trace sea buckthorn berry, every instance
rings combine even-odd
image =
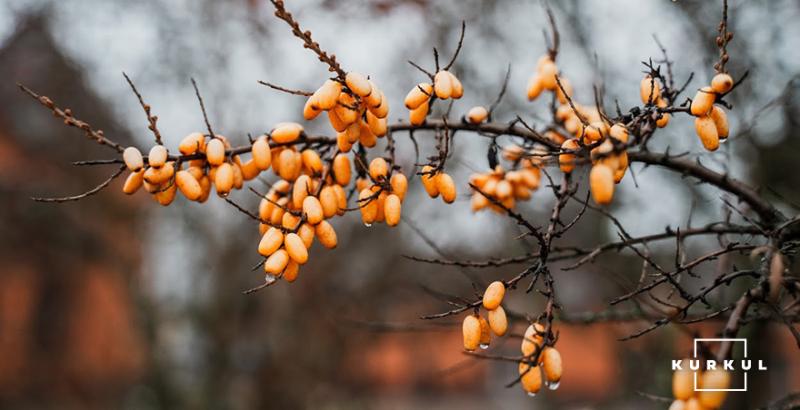
[[[691,114],[695,116],[706,116],[711,109],[716,98],[716,95],[711,87],[706,86],[697,91],[694,98],[691,103],[690,108]]]
[[[297,279],[299,271],[299,264],[292,260],[290,260],[281,275],[283,279],[290,283],[294,282]]]
[[[642,103],[647,104],[655,104],[656,100],[661,96],[661,91],[659,82],[653,77],[648,75],[641,80],[640,85],[640,95]]]
[[[332,109],[328,111],[329,121],[331,125],[337,132],[341,132],[345,131],[350,124],[342,120],[339,116],[336,111]]]
[[[552,91],[558,89],[558,84],[556,78],[558,73],[558,69],[555,63],[551,60],[546,60],[548,61],[544,61],[538,69],[538,73],[541,77],[542,85],[544,89]]]
[[[330,79],[325,81],[321,87],[316,91],[312,97],[316,95],[316,101],[320,109],[327,111],[332,109],[337,105],[342,86],[339,82]]]
[[[530,395],[534,395],[538,393],[541,388],[542,380],[541,372],[538,366],[532,366],[521,361],[519,365],[520,382],[523,389]]]
[[[493,310],[498,308],[501,304],[505,294],[505,286],[502,282],[498,281],[493,281],[487,288],[484,293],[483,297],[482,306],[488,310]]]
[[[347,87],[357,95],[361,97],[366,97],[372,92],[372,88],[367,78],[360,74],[355,72],[351,72],[346,75],[345,80]]]
[[[395,172],[390,179],[390,185],[393,193],[397,195],[402,202],[405,197],[407,191],[408,183],[407,179],[405,175],[399,172]]]
[[[297,233],[290,233],[284,236],[284,247],[290,258],[297,263],[301,265],[306,263],[308,260],[308,250],[303,241]]]
[[[213,138],[207,143],[206,148],[206,158],[208,162],[211,166],[218,166],[222,164],[225,160],[225,147],[223,141],[217,138]]]
[[[429,196],[433,198],[437,197],[440,193],[435,178],[437,174],[433,174],[434,168],[429,165],[425,165],[421,170],[422,175],[421,175],[420,179],[425,189]]]
[[[177,187],[174,183],[169,185],[166,189],[161,190],[155,194],[155,198],[159,204],[163,206],[167,206],[171,204],[176,196],[177,191]]]
[[[386,224],[389,226],[396,226],[400,222],[401,214],[401,210],[402,206],[400,197],[395,193],[387,195],[384,204],[384,212]]]
[[[248,181],[253,179],[259,175],[261,171],[258,167],[253,159],[250,159],[242,164],[240,167],[242,176],[244,180]]]
[[[203,134],[199,132],[191,133],[182,139],[180,143],[178,148],[180,153],[184,155],[190,155],[195,153],[199,151],[203,151],[205,147],[205,139]]]
[[[562,359],[560,353],[554,347],[545,347],[540,355],[539,360],[546,380],[550,383],[558,383],[561,379],[563,370],[562,363]]]
[[[185,197],[190,200],[195,201],[201,196],[202,192],[199,182],[187,171],[181,170],[176,173],[175,178],[175,182],[178,188]]]
[[[491,329],[497,336],[503,336],[507,331],[508,327],[508,323],[507,316],[502,306],[498,306],[496,309],[488,311],[487,318],[488,316],[488,322]]]
[[[433,94],[433,85],[429,83],[421,83],[416,86],[409,92],[405,98],[404,103],[409,110],[413,110],[417,108],[421,105],[429,100]]]
[[[143,158],[141,152],[137,148],[133,147],[127,147],[123,152],[123,159],[126,166],[129,170],[134,172],[138,171],[143,168],[144,164]]]
[[[377,137],[381,137],[386,135],[388,129],[387,124],[387,118],[379,118],[373,114],[369,111],[366,112],[367,123],[369,130]]]
[[[575,154],[566,152],[559,155],[559,166],[562,172],[569,173],[573,171],[575,166]],[[578,141],[575,139],[568,139],[561,145],[561,149],[565,151],[573,151],[578,149],[579,147]]]
[[[214,181],[217,191],[220,196],[225,196],[229,193],[233,186],[234,182],[234,174],[233,167],[228,163],[222,163],[216,170]]]
[[[363,224],[370,225],[375,222],[378,212],[378,207],[377,196],[370,188],[362,189],[359,194],[358,203],[361,213]]]
[[[334,189],[332,186],[324,186],[320,192],[319,199],[320,204],[322,208],[324,218],[330,218],[337,214],[338,208],[338,199]]]
[[[307,99],[303,109],[303,115],[304,119],[309,121],[314,119],[323,111],[320,107],[317,95],[312,95]]]
[[[270,227],[262,237],[259,243],[258,247],[258,251],[261,255],[266,257],[271,255],[281,247],[284,241],[284,236],[283,232],[279,229],[274,227]]]
[[[724,391],[700,391],[698,396],[699,402],[704,408],[711,409],[717,409],[721,407],[726,397],[727,392],[723,390],[730,388],[730,373],[720,369],[716,369],[703,372],[698,381],[700,389],[715,389]]]
[[[704,116],[695,118],[695,126],[696,132],[705,148],[711,152],[719,148],[719,137],[716,126],[713,119],[709,116]]]
[[[720,106],[714,105],[709,115],[713,121],[715,125],[719,139],[724,139],[728,137],[729,133],[729,123],[725,112]]]
[[[140,169],[139,171],[131,172],[126,179],[123,185],[123,193],[130,195],[134,193],[142,186],[144,170]]]
[[[529,326],[525,331],[521,345],[521,351],[524,356],[530,356],[535,353],[536,349],[540,348],[544,341],[544,333],[545,329],[543,325],[536,323]]]
[[[291,212],[285,212],[282,216],[281,224],[284,228],[289,230],[293,230],[298,227],[301,221],[301,217],[295,215]]]
[[[384,158],[378,157],[372,160],[369,165],[369,174],[373,180],[378,180],[385,179],[388,173],[388,165]]]
[[[312,225],[316,225],[324,219],[324,214],[321,203],[316,197],[312,196],[307,196],[302,203],[302,207],[303,211],[306,216],[308,223]]]
[[[375,108],[379,107],[382,103],[385,96],[381,90],[370,80],[368,81],[373,91],[367,96],[362,99],[366,104],[367,108]]]
[[[338,243],[337,235],[334,229],[331,224],[327,221],[324,220],[315,226],[315,233],[320,242],[325,248],[332,249],[336,247]]]
[[[590,188],[592,196],[596,203],[603,205],[610,204],[613,198],[614,184],[614,177],[612,168],[604,163],[599,163],[591,167],[590,176]]]
[[[479,315],[480,333],[480,347],[484,349],[489,347],[491,340],[491,329],[489,324],[487,320],[483,317]]]
[[[443,70],[435,74],[434,80],[434,91],[437,97],[441,99],[447,99],[451,97],[453,91],[453,87],[452,78],[447,71]]]
[[[315,231],[313,226],[307,223],[304,223],[298,228],[297,233],[303,241],[306,248],[310,248],[312,246],[315,235]]]
[[[616,123],[611,127],[609,131],[609,135],[620,143],[627,144],[629,138],[629,134],[628,130],[624,125],[620,123]]]
[[[164,165],[167,161],[168,153],[167,149],[162,145],[154,145],[151,149],[148,155],[148,164],[152,167],[160,167]]]
[[[311,190],[311,178],[307,175],[300,175],[295,182],[292,188],[292,204],[295,209],[300,209],[303,205],[303,201],[309,194]]]
[[[148,182],[152,184],[160,184],[170,180],[173,176],[175,171],[173,162],[169,162],[166,166],[158,167],[148,167],[145,171],[144,175],[144,179]]]
[[[416,108],[411,110],[409,113],[409,122],[413,125],[420,125],[424,123],[429,110],[429,104],[427,100],[420,105]]]
[[[455,184],[451,176],[443,172],[441,172],[435,176],[434,180],[438,193],[441,194],[443,200],[447,203],[452,203],[456,200],[457,193]]]
[[[480,321],[477,316],[471,314],[466,316],[462,324],[463,347],[467,351],[474,351],[479,347],[481,338],[481,328]]]
[[[529,79],[526,91],[528,100],[531,101],[535,99],[540,95],[544,88],[541,76],[537,74],[533,74]]]
[[[726,73],[719,73],[713,77],[711,83],[711,87],[713,91],[720,94],[727,93],[732,87],[734,82],[732,77]]]
[[[370,112],[372,112],[375,116],[379,118],[383,118],[387,117],[389,110],[389,103],[387,99],[382,91],[380,91],[380,104],[377,106],[368,108]]]
[[[336,183],[342,186],[345,186],[349,184],[351,177],[351,167],[349,158],[344,154],[338,154],[334,159],[332,168],[334,176]]]
[[[251,150],[252,158],[257,168],[262,171],[269,169],[272,162],[272,158],[271,151],[269,144],[265,136],[259,136],[253,144]]]
[[[483,122],[488,118],[489,112],[485,107],[481,106],[477,106],[470,109],[467,114],[466,117],[469,122],[473,124],[479,124]]]
[[[296,141],[300,136],[303,131],[302,125],[295,123],[282,123],[277,125],[275,129],[273,129],[270,135],[275,142],[280,144],[283,143],[290,143]]]
[[[278,159],[279,167],[278,175],[282,178],[288,181],[293,181],[300,176],[300,174],[302,167],[302,163],[301,154],[291,149],[286,149],[281,152]]]
[[[284,249],[279,249],[270,255],[266,260],[264,264],[264,271],[269,274],[276,276],[280,274],[286,267],[290,260],[288,252]]]
[[[451,72],[447,71],[448,76],[450,77],[452,88],[451,94],[451,98],[456,99],[460,99],[463,95],[464,89],[463,91],[463,86],[460,80]]]

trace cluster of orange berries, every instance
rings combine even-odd
[[[724,402],[726,397],[726,391],[695,391],[694,386],[694,371],[688,368],[689,359],[682,359],[683,368],[673,372],[672,387],[673,395],[675,399],[668,410],[714,410],[720,408]],[[730,385],[730,374],[726,371],[719,369],[711,369],[705,371],[697,370],[697,387],[700,389],[710,389],[721,390],[728,389]]]
[[[483,295],[482,304],[483,308],[487,310],[487,314],[488,320],[479,314],[471,314],[466,316],[462,324],[462,332],[464,349],[468,351],[473,351],[480,347],[484,349],[488,348],[491,341],[492,333],[498,336],[502,336],[506,334],[508,327],[508,322],[506,314],[501,304],[505,294],[505,285],[499,281],[495,281],[489,285]]]
[[[590,187],[594,200],[599,204],[609,204],[613,198],[614,186],[622,180],[629,166],[626,148],[629,134],[627,128],[621,123],[611,124],[605,119],[599,107],[581,105],[571,100],[573,89],[568,79],[559,77],[557,66],[548,54],[538,60],[536,73],[529,80],[527,91],[528,99],[533,101],[545,90],[554,92],[559,103],[555,111],[555,119],[572,137],[567,137],[556,131],[550,130],[545,133],[545,137],[561,146],[562,153],[558,157],[560,170],[565,173],[570,173],[575,169],[576,152],[584,146],[594,146],[591,152],[592,169],[590,173]],[[664,114],[657,122],[659,127],[665,126],[669,119],[668,114]]]
[[[483,209],[491,209],[501,214],[505,212],[503,208],[514,209],[517,200],[527,200],[531,198],[532,192],[537,190],[540,185],[541,171],[540,167],[541,159],[536,157],[525,157],[527,154],[524,148],[517,145],[512,145],[503,149],[503,155],[505,159],[514,163],[514,169],[506,171],[501,165],[497,165],[494,170],[483,173],[475,173],[470,176],[470,184],[480,190],[473,193],[471,201],[472,210],[476,212]],[[503,207],[497,205],[488,199],[487,195],[503,206]]]
[[[659,108],[664,108],[668,106],[667,102],[664,98],[662,94],[660,85],[656,78],[648,74],[644,77],[640,83],[640,97],[643,104],[650,105],[654,105]],[[671,117],[670,113],[659,113],[659,116],[656,122],[657,127],[662,128],[667,126]]]
[[[719,146],[720,140],[728,138],[729,132],[729,126],[727,116],[724,110],[721,106],[714,104],[718,95],[726,93],[733,87],[734,82],[732,77],[726,73],[719,73],[713,77],[710,86],[702,87],[696,94],[690,106],[690,113],[698,118],[695,119],[695,130],[703,145],[707,150],[712,151],[716,150]]]
[[[265,135],[254,142],[251,149],[252,159],[243,162],[237,154],[229,159],[225,151],[231,147],[224,135],[216,135],[208,141],[204,135],[198,132],[190,134],[181,141],[179,148],[181,154],[186,156],[199,155],[196,159],[189,160],[187,169],[182,169],[183,163],[169,160],[168,150],[161,144],[152,147],[147,157],[147,165],[140,151],[134,147],[128,147],[123,152],[123,159],[127,167],[131,172],[123,186],[123,193],[133,194],[142,186],[153,195],[154,199],[164,206],[171,204],[179,190],[189,200],[203,202],[208,199],[213,185],[220,196],[227,196],[232,189],[240,189],[245,181],[255,178],[262,171],[269,169],[272,162],[272,155]],[[301,127],[294,131],[298,135],[302,131]]]
[[[454,202],[457,196],[457,191],[455,183],[452,177],[448,174],[431,165],[425,165],[421,170],[421,175],[420,179],[427,194],[432,198],[436,198],[440,196],[445,203],[450,204]]]
[[[435,74],[433,84],[425,82],[420,83],[409,91],[404,101],[405,105],[409,110],[409,120],[412,125],[418,125],[423,124],[430,108],[430,103],[433,97],[445,100],[450,98],[457,99],[463,97],[463,86],[459,79],[453,74],[446,70],[441,70]]]
[[[400,221],[403,203],[407,190],[408,183],[405,175],[395,170],[391,170],[385,158],[377,157],[371,161],[368,168],[369,178],[359,178],[356,183],[356,188],[359,193],[358,202],[361,213],[362,221],[367,227],[375,223],[385,222],[388,226],[396,226]]]
[[[524,358],[519,364],[520,383],[525,391],[532,396],[538,393],[543,382],[552,390],[558,389],[563,371],[561,355],[554,347],[544,346],[544,337],[545,327],[538,323],[530,325],[526,330],[521,346],[521,351]],[[475,351],[478,347],[485,349],[489,347],[493,333],[499,337],[505,335],[508,329],[508,320],[502,304],[506,288],[504,282],[494,281],[488,286],[483,295],[482,306],[487,312],[486,319],[477,312],[465,316],[462,326],[463,347],[467,351]],[[533,359],[537,360],[535,366],[530,364]]]
[[[563,372],[563,362],[559,351],[555,348],[551,346],[544,346],[544,341],[545,327],[539,323],[533,323],[527,328],[523,336],[523,340],[521,344],[521,351],[526,360],[521,361],[518,368],[520,376],[520,382],[524,390],[531,396],[536,395],[539,391],[543,382],[550,390],[555,390],[559,387]],[[530,364],[530,359],[535,358],[538,352],[538,359],[535,366]]]
[[[369,79],[359,73],[351,72],[345,76],[344,85],[339,79],[329,79],[307,99],[303,111],[303,115],[306,120],[314,120],[323,110],[327,112],[330,124],[337,133],[337,146],[341,152],[349,152],[357,141],[366,148],[376,146],[377,139],[387,134],[387,118],[389,110],[389,103],[384,93]]]

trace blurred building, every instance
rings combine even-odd
[[[22,20],[17,30],[0,49],[0,129],[0,260],[0,407],[47,407],[55,403],[83,407],[101,407],[110,400],[115,400],[142,375],[145,355],[131,289],[135,289],[132,274],[138,270],[140,255],[139,244],[130,241],[129,230],[136,225],[136,205],[114,192],[103,192],[81,203],[50,204],[33,202],[29,197],[73,195],[92,188],[114,171],[113,167],[90,168],[70,166],[71,161],[94,158],[109,158],[108,149],[88,142],[79,130],[69,129],[36,102],[18,90],[15,83],[19,82],[72,108],[76,116],[105,131],[108,136],[122,143],[130,142],[131,138],[116,123],[106,104],[86,86],[80,72],[60,52],[47,30],[46,17],[36,15]],[[108,191],[118,191],[121,182],[117,181]]]

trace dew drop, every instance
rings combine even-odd
[[[560,385],[560,381],[555,381],[557,382],[552,382],[547,384],[547,387],[551,390],[556,390],[558,389]]]
[[[530,397],[534,397],[538,394],[537,393],[531,392],[527,392],[527,395]]]
[[[489,347],[489,344],[480,344],[480,348],[485,350],[486,349],[490,348]]]
[[[370,223],[364,223],[364,226],[368,228],[372,227],[372,224]]]

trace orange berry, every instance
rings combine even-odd
[[[498,306],[497,308],[488,312],[488,322],[491,329],[497,336],[503,336],[507,331],[508,327],[508,323],[507,316],[502,306]]]
[[[443,172],[436,175],[435,180],[436,187],[438,191],[441,195],[443,200],[447,203],[453,203],[457,197],[457,193],[455,184],[451,176]]]
[[[178,188],[187,199],[194,201],[200,198],[202,191],[200,184],[188,171],[183,170],[176,172],[175,178],[175,182]]]
[[[131,172],[126,179],[123,186],[123,193],[130,195],[134,193],[142,186],[144,170],[140,169],[139,171]]]
[[[695,121],[695,126],[696,132],[705,148],[711,152],[719,148],[719,137],[716,125],[713,119],[709,116],[704,116],[702,117],[697,117]]]
[[[409,110],[413,110],[417,108],[421,105],[429,100],[433,94],[433,86],[429,83],[421,83],[410,90],[406,97],[404,101],[405,105]]]
[[[590,175],[590,188],[593,199],[599,204],[603,205],[608,204],[613,200],[614,180],[613,170],[607,165],[603,163],[598,163],[591,168]]]
[[[315,233],[320,242],[325,248],[332,249],[336,247],[338,242],[337,236],[335,231],[331,224],[327,221],[324,220],[315,226]]]
[[[462,332],[464,349],[468,351],[473,351],[477,349],[480,343],[481,337],[481,327],[480,322],[477,316],[471,314],[466,316],[462,324]]]
[[[290,233],[284,236],[284,246],[290,258],[297,263],[301,265],[306,263],[308,260],[308,250],[302,238],[297,233]]]
[[[714,92],[721,94],[726,93],[731,90],[734,82],[733,78],[729,74],[725,73],[719,73],[713,77],[711,83],[711,87]]]
[[[499,281],[493,281],[487,288],[484,293],[483,298],[483,307],[488,310],[492,310],[497,309],[501,305],[503,298],[505,294],[505,284]]]
[[[138,171],[143,168],[144,164],[142,154],[137,148],[133,147],[127,147],[123,152],[123,159],[125,164],[129,170],[134,172]]]
[[[267,258],[264,264],[264,271],[269,274],[273,275],[277,275],[281,273],[286,267],[290,260],[288,252],[284,249],[278,249]]]
[[[159,167],[163,166],[166,162],[168,158],[168,152],[166,148],[162,145],[154,145],[151,149],[148,155],[148,164],[152,167]]]
[[[386,198],[384,205],[384,210],[385,220],[388,226],[395,226],[399,223],[401,216],[401,200],[399,196],[395,194],[389,194]]]
[[[350,161],[347,155],[343,154],[338,154],[334,159],[332,169],[336,183],[342,186],[345,186],[349,184],[351,177],[351,168]]]
[[[217,138],[213,138],[206,145],[206,158],[208,162],[211,166],[219,166],[224,162],[225,158],[225,147],[223,141]]]
[[[357,95],[361,97],[365,97],[371,94],[372,88],[367,78],[360,74],[355,72],[351,72],[346,74],[345,81],[347,87]]]
[[[303,211],[306,216],[308,223],[312,225],[316,225],[324,219],[324,214],[321,203],[316,197],[312,196],[307,196],[302,203],[302,207]]]
[[[716,95],[711,87],[706,86],[697,91],[694,98],[691,103],[690,108],[691,114],[697,116],[706,116],[711,109],[716,98]]]

